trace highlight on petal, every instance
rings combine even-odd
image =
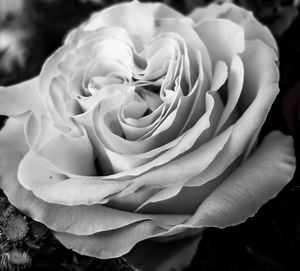
[[[204,8],[197,8],[188,16],[193,19],[196,27],[200,23],[213,18],[218,18],[230,20],[240,26],[244,29],[245,37],[246,40],[251,40],[258,39],[262,41],[270,47],[277,53],[278,52],[276,42],[273,36],[268,28],[264,26],[254,17],[253,13],[243,8],[237,6],[231,3],[224,3],[220,5],[216,4],[211,4]]]
[[[242,114],[232,127],[232,133],[229,140],[220,153],[208,167],[198,175],[198,180],[196,178],[188,185],[197,185],[198,181],[203,183],[204,180],[210,180],[215,178],[221,174],[225,169],[241,155],[249,152],[249,146],[253,147],[252,141],[256,139],[257,133],[261,128],[273,102],[279,90],[278,87],[279,75],[276,63],[277,59],[275,52],[262,42],[258,40],[246,42],[246,48],[242,58],[245,70],[245,78],[243,87],[237,107]]]
[[[93,235],[85,236],[75,235],[64,233],[58,232],[54,233],[56,238],[63,244],[68,248],[71,248],[77,252],[86,255],[99,258],[104,259],[119,257],[129,252],[132,247],[137,243],[144,240],[152,237],[164,231],[158,227],[153,223],[149,221],[146,221],[138,223],[129,225],[129,226],[121,228],[114,230],[97,233]]]
[[[90,235],[102,231],[106,231],[119,228],[140,221],[151,220],[167,228],[171,225],[179,224],[186,220],[189,216],[183,215],[147,215],[124,212],[99,205],[86,206],[82,205],[78,206],[67,206],[56,204],[51,204],[43,201],[36,197],[29,191],[23,188],[19,183],[17,177],[17,172],[18,164],[27,151],[27,147],[23,132],[23,127],[22,122],[13,119],[9,119],[0,134],[0,144],[1,154],[5,154],[0,156],[1,182],[1,187],[8,197],[11,203],[21,210],[30,215],[32,218],[45,224],[50,228],[57,231],[68,232],[74,234]],[[62,192],[68,193],[67,189]],[[37,164],[37,168],[33,169],[34,170],[40,167]]]
[[[19,174],[20,182],[28,189],[32,190],[35,195],[48,202],[58,203],[68,205],[106,203],[109,197],[124,196],[133,193],[141,188],[145,188],[149,189],[153,188],[173,186],[183,184],[207,167],[223,147],[227,141],[230,134],[230,129],[226,132],[192,153],[187,157],[181,158],[138,177],[127,180],[110,180],[105,177],[73,177],[69,177],[59,174],[52,170],[45,164],[35,159],[29,159],[29,154],[24,158],[19,169]],[[31,164],[32,161],[36,161],[32,164],[38,163],[41,171],[40,176],[35,176],[31,174],[31,169],[27,170],[27,163]],[[179,168],[185,168],[190,170],[177,172]],[[39,177],[44,175],[44,178]],[[66,197],[66,190],[68,195]]]
[[[233,56],[244,51],[245,46],[244,29],[240,26],[226,19],[210,19],[203,21],[195,26],[195,29],[199,36],[201,38],[208,49],[211,58],[213,62],[222,60],[227,63],[231,63]]]
[[[65,45],[56,50],[45,62],[40,73],[38,81],[38,90],[41,96],[45,98],[48,94],[49,96],[50,86],[52,81],[55,77],[60,75],[57,65],[59,61],[68,51],[72,47],[69,45]]]
[[[229,75],[227,87],[228,88],[227,93],[227,101],[224,109],[220,118],[216,129],[215,134],[218,134],[229,120],[234,116],[231,116],[235,113],[235,118],[238,119],[238,113],[239,113],[236,107],[241,94],[244,82],[244,70],[243,63],[238,55],[235,55],[232,61],[228,71]],[[234,124],[232,120],[230,124]]]
[[[201,231],[207,227],[224,227],[241,223],[254,214],[267,201],[275,196],[292,177],[296,166],[291,139],[278,132],[270,133],[253,154],[252,149],[269,110],[278,92],[277,47],[269,31],[258,23],[250,13],[231,4],[196,9],[190,16],[195,22],[163,4],[132,2],[113,6],[97,13],[67,37],[66,43],[47,60],[39,77],[17,85],[0,89],[0,113],[12,116],[0,132],[0,186],[15,206],[50,228],[65,246],[83,254],[105,259],[126,255],[132,262],[143,268],[151,262],[151,270],[166,270],[186,267],[196,250]],[[177,238],[185,239],[170,241]]]
[[[28,111],[32,111],[36,113],[44,113],[43,103],[39,95],[38,88],[38,84],[39,76],[29,80],[18,84],[6,87],[0,87],[0,114],[2,115],[13,116],[20,115]]]
[[[100,205],[93,205],[89,206],[85,205],[73,206],[69,206],[47,203],[34,196],[31,192],[25,189],[17,182],[17,178],[15,173],[11,173],[4,176],[1,185],[1,187],[9,198],[10,202],[36,220],[44,224],[51,229],[56,231],[65,232],[71,234],[86,236],[98,233],[98,232],[114,230],[134,223],[146,221],[152,221],[151,223],[159,225],[163,228],[167,229],[174,225],[181,224],[190,217],[187,215],[156,215],[136,214],[134,213],[121,211]]]
[[[215,189],[199,207],[193,217],[186,222],[187,225],[200,226],[209,226],[222,228],[230,225],[234,225],[245,221],[249,216],[253,216],[264,203],[276,196],[279,192],[291,179],[295,170],[295,160],[293,147],[293,143],[291,137],[285,136],[279,132],[271,132],[264,140],[257,150],[238,168],[222,183]]]
[[[32,217],[32,218],[45,224],[50,228],[58,232],[55,234],[62,243],[80,253],[102,258],[111,258],[120,256],[127,252],[138,242],[168,230],[170,226],[180,224],[188,218],[188,216],[156,215],[146,215],[124,212],[104,207],[100,205],[86,206],[66,206],[46,203],[37,198],[30,192],[21,187],[17,181],[16,174],[12,172],[2,177],[1,187],[8,196],[9,200],[18,208]],[[77,243],[78,240],[83,240],[84,242]],[[87,244],[84,240],[92,242]]]
[[[133,1],[129,3],[124,3],[112,6],[98,13],[94,14],[84,27],[84,31],[94,31],[102,27],[109,26],[120,26],[126,29],[134,42],[136,47],[140,49],[154,37],[155,29],[159,24],[159,20],[167,18],[175,18],[187,21],[189,20],[180,13],[165,5],[160,3],[141,3],[138,1]]]
[[[10,118],[6,121],[5,126],[1,129],[0,138],[0,149],[1,147],[0,156],[0,185],[1,183],[1,178],[12,171],[18,167],[19,163],[28,150],[28,146],[24,138],[24,127],[22,121],[17,118]]]

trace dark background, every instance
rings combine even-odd
[[[299,169],[297,170],[294,178],[286,188],[274,199],[261,208],[254,218],[250,218],[243,224],[221,230],[217,229],[207,229],[204,235],[192,264],[187,270],[214,271],[275,271],[300,270],[300,204]],[[92,12],[121,1],[89,0],[29,0],[11,1],[10,9],[3,5],[4,0],[0,0],[0,85],[10,85],[38,75],[44,61],[56,48],[60,46],[64,37],[68,31],[86,19]],[[262,131],[262,137],[271,130],[277,129],[294,136],[296,156],[299,157],[299,124],[300,86],[300,18],[298,14],[297,1],[261,0],[241,0],[235,2],[253,11],[260,21],[269,26],[277,40],[280,53],[280,92],[274,104]],[[69,270],[73,271],[86,270],[134,270],[123,258],[103,261],[79,255],[62,247],[43,226],[23,216],[8,203],[4,195],[0,193],[0,226],[9,225],[8,221],[18,222],[25,233],[15,242],[7,242],[0,236],[0,270]],[[194,7],[204,5],[211,1],[199,0],[165,0],[165,2],[185,14],[191,11]],[[0,117],[0,123],[4,121],[4,117]],[[299,159],[296,160],[299,168]]]

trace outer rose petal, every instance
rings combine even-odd
[[[245,47],[244,31],[242,27],[228,20],[222,19],[209,19],[200,23],[195,26],[196,31],[208,49],[211,58],[214,62],[222,60],[229,64],[231,63],[232,59],[235,55],[243,52]]]
[[[138,47],[146,43],[153,38],[155,26],[160,19],[171,18],[175,18],[184,20],[189,22],[189,19],[173,9],[163,4],[159,3],[141,3],[138,1],[132,1],[131,3],[127,3],[115,5],[100,12],[95,14],[87,23],[84,28],[84,31],[93,31],[106,26],[120,26],[126,29],[129,33],[131,37],[134,42]]]
[[[247,160],[222,183],[212,193],[199,207],[195,214],[187,223],[196,226],[203,226],[203,225],[223,228],[229,225],[234,225],[245,221],[249,216],[253,216],[264,203],[276,196],[279,191],[290,181],[294,173],[296,163],[294,153],[292,138],[284,135],[277,131],[269,134],[251,157]]]
[[[217,18],[222,18],[230,20],[243,28],[245,33],[245,39],[248,40],[259,39],[265,43],[269,46],[277,53],[277,48],[275,40],[272,35],[268,28],[260,24],[255,18],[252,13],[231,3],[223,3],[222,5],[212,4],[204,8],[197,8],[189,15],[194,21],[196,26],[200,23],[208,19]]]
[[[139,239],[149,234],[148,238],[152,237],[167,236],[180,232],[184,229],[191,228],[197,228],[202,229],[208,227],[223,227],[240,223],[250,216],[254,215],[261,206],[268,200],[274,197],[291,178],[295,169],[295,160],[292,142],[291,138],[285,136],[278,132],[273,132],[265,139],[257,151],[238,169],[223,182],[200,206],[192,218],[185,223],[173,227],[168,231],[163,231],[153,228],[153,224],[146,222],[137,223],[124,228],[103,233],[99,233],[89,237],[71,235],[63,233],[57,233],[56,236],[63,242],[65,246],[70,247],[83,254],[91,255],[105,258],[114,257],[125,251],[124,247],[120,248],[121,244],[126,240],[125,244],[128,245],[127,241],[133,242],[143,241]],[[107,246],[106,240],[110,240]]]
[[[209,167],[199,174],[198,179],[194,179],[189,185],[197,186],[198,182],[203,183],[204,180],[210,180],[218,176],[234,161],[241,155],[243,155],[249,146],[256,137],[257,133],[261,128],[273,102],[279,90],[278,88],[279,72],[276,64],[277,56],[269,47],[259,40],[255,40],[246,42],[246,48],[242,58],[245,70],[245,77],[243,89],[239,100],[238,109],[243,113],[233,126],[233,131],[228,142],[215,160],[211,163]]]
[[[180,224],[190,216],[186,215],[148,215],[129,213],[116,210],[100,205],[86,206],[82,205],[78,206],[67,206],[55,204],[49,204],[37,198],[29,191],[23,188],[19,183],[17,179],[17,172],[18,166],[25,155],[28,155],[28,147],[25,141],[22,121],[11,119],[7,121],[5,127],[1,130],[0,137],[0,148],[1,154],[0,161],[1,187],[14,205],[24,211],[29,213],[33,218],[45,224],[52,229],[59,231],[64,231],[79,234],[92,234],[99,231],[105,231],[122,227],[134,223],[138,221],[151,220],[155,221],[167,228],[172,225]],[[65,191],[66,195],[69,192]]]
[[[88,204],[103,203],[112,196],[116,196],[117,193],[123,196],[133,193],[143,186],[147,189],[156,188],[171,187],[177,184],[182,185],[200,172],[210,164],[215,157],[221,150],[228,139],[231,129],[224,133],[183,158],[178,159],[161,167],[159,167],[135,178],[131,176],[129,180],[107,180],[106,176],[100,177],[71,177],[64,180],[56,179],[54,175],[52,181],[48,178],[43,178],[43,182],[37,183],[33,179],[27,188],[32,190],[35,195],[48,202],[69,205]],[[187,168],[188,172],[178,171],[178,168]],[[68,197],[66,197],[65,191],[68,191]],[[47,166],[44,171],[48,171]]]
[[[22,114],[28,111],[33,111],[36,113],[40,113],[44,112],[43,103],[39,95],[38,90],[38,77],[33,78],[33,79],[14,85],[7,87],[0,87],[0,114],[3,115],[13,116]]]

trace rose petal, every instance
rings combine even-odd
[[[103,259],[107,259],[112,258],[119,257],[129,252],[135,244],[141,241],[152,237],[164,231],[164,230],[160,228],[150,221],[145,221],[133,224],[128,226],[114,230],[107,231],[87,236],[69,234],[64,232],[54,232],[55,236],[65,247],[70,248],[79,253],[86,255]]]
[[[25,137],[33,152],[34,152],[55,171],[65,174],[67,173],[72,174],[93,176],[96,174],[95,165],[94,166],[95,160],[93,148],[89,139],[85,132],[81,131],[82,136],[77,137],[73,137],[61,133],[51,125],[54,125],[45,117],[39,117],[31,114],[28,118],[25,124]],[[36,171],[28,171],[28,175],[35,175]],[[31,177],[28,178],[30,181]]]
[[[107,179],[116,179],[128,176],[135,176],[139,175],[156,166],[164,164],[173,159],[177,156],[191,149],[196,142],[200,144],[206,142],[209,137],[210,132],[210,126],[213,121],[211,119],[211,114],[215,107],[215,103],[212,93],[208,93],[205,98],[206,108],[206,112],[194,125],[194,126],[176,139],[167,144],[169,150],[165,153],[160,154],[157,158],[144,165],[128,171],[104,177]],[[178,144],[179,140],[182,143]],[[216,107],[215,110],[219,110]],[[158,150],[152,150],[156,152]],[[198,137],[203,134],[203,136]]]
[[[92,176],[96,175],[95,163],[95,159],[94,155],[93,148],[87,134],[77,138],[73,138],[62,134],[54,138],[40,149],[37,153],[42,157],[58,168],[62,171],[68,173],[81,175]]]
[[[212,66],[211,59],[208,48],[207,49],[207,44],[204,43],[202,39],[197,33],[191,26],[176,20],[169,19],[161,21],[161,26],[157,29],[158,33],[172,32],[177,33],[179,37],[183,38],[188,48],[188,54],[189,60],[188,60],[191,64],[189,71],[191,73],[191,78],[197,78],[197,72],[193,77],[192,74],[195,72],[194,69],[198,70],[198,63],[194,62],[194,58],[196,57],[197,52],[200,52],[202,60],[201,64],[205,72],[209,79],[211,79]]]
[[[193,228],[218,227],[223,228],[227,226],[238,224],[245,221],[249,217],[254,215],[262,205],[277,195],[282,188],[291,180],[295,170],[295,159],[292,138],[284,135],[280,132],[276,131],[269,134],[264,140],[259,148],[255,151],[251,157],[247,160],[219,185],[205,200],[191,218],[181,225],[174,226],[168,232],[163,232],[158,236],[169,236],[185,229]]]
[[[149,161],[164,151],[169,149],[177,144],[181,139],[179,138],[164,145],[160,148],[152,149],[145,153],[141,148],[147,142],[129,142],[119,137],[110,134],[110,136],[101,136],[101,138],[107,139],[111,140],[112,139],[120,141],[118,145],[118,152],[122,151],[123,154],[115,153],[105,147],[105,151],[108,156],[111,160],[113,165],[117,166],[115,170],[119,168],[118,165],[122,166],[129,169],[133,166],[139,166],[148,161]],[[189,131],[188,131],[181,137],[185,137],[189,134],[194,134],[195,138],[184,146],[187,150],[191,145],[192,147],[194,141],[198,139],[203,130],[203,125],[207,120],[206,118],[210,116],[211,110],[216,110],[217,106],[207,102],[207,114],[203,115],[201,119],[197,121],[198,124]],[[204,89],[200,87],[201,91],[197,91],[197,86],[196,84],[190,95],[186,97],[187,102],[192,102],[195,94],[198,94],[197,100],[201,99],[204,93]],[[86,126],[92,126],[92,121],[90,118],[89,122],[86,118],[89,115],[84,114],[86,117],[80,121],[87,129],[91,129]],[[125,153],[129,151],[131,152],[135,150],[141,152],[141,155],[129,155]],[[158,139],[155,137],[151,137],[148,144],[152,142],[157,143]],[[110,132],[102,125],[102,130],[98,133]],[[100,140],[94,139],[98,141],[93,145],[99,146],[99,144],[104,144],[99,141]],[[179,152],[172,151],[174,155],[179,154]],[[112,106],[109,106],[107,110],[111,110]],[[105,112],[100,115],[105,117]],[[202,137],[202,143],[206,137]],[[166,137],[166,135],[162,134],[160,136]],[[116,146],[115,142],[110,144]],[[172,156],[169,156],[169,159],[172,159]],[[77,115],[77,119],[82,117],[78,116]],[[106,108],[102,107],[102,111]],[[95,116],[99,116],[98,112]],[[119,164],[121,160],[123,163]],[[180,117],[181,113],[177,116]],[[198,132],[195,131],[199,128]],[[209,98],[205,99],[209,101]],[[96,120],[95,123],[99,123]],[[132,174],[129,171],[128,174]],[[182,105],[182,110],[184,107]],[[108,121],[108,118],[105,119]],[[115,106],[115,102],[113,106]]]
[[[47,107],[49,114],[49,118],[52,118],[54,124],[56,128],[57,128],[62,132],[68,134],[72,136],[78,136],[82,135],[82,132],[74,121],[70,117],[71,108],[74,114],[75,110],[73,105],[73,108],[68,107],[71,103],[73,101],[66,91],[67,87],[66,80],[61,76],[60,76],[53,79],[50,85],[49,94],[46,100]]]
[[[155,32],[155,28],[157,25],[157,21],[162,18],[171,18],[186,19],[183,15],[171,8],[166,5],[159,3],[141,3],[137,1],[131,1],[133,2],[115,5],[100,12],[95,14],[90,20],[84,27],[84,31],[94,31],[102,27],[109,26],[119,26],[125,28],[129,33],[131,38],[134,42],[136,47],[140,49],[146,44],[153,38]]]
[[[276,132],[271,134],[264,142],[257,152],[239,169],[214,191],[199,208],[195,216],[189,220],[186,225],[175,226],[170,232],[174,232],[176,229],[196,226],[199,227],[206,225],[222,227],[241,222],[247,217],[255,212],[266,200],[275,196],[278,192],[287,182],[291,178],[295,168],[295,162],[291,139]],[[132,247],[133,243],[138,242],[147,236],[163,236],[169,232],[162,231],[147,222],[143,222],[120,229],[97,234],[87,237],[81,236],[69,235],[62,233],[56,233],[56,236],[68,247],[70,247],[81,253],[102,258],[116,257],[122,255],[128,248],[128,242]],[[274,170],[278,171],[276,177],[274,177]],[[257,168],[261,171],[257,175]],[[105,251],[102,249],[105,244]],[[256,173],[253,179],[254,172]]]
[[[177,186],[173,187],[169,187],[160,189],[159,191],[152,196],[137,207],[135,211],[138,212],[142,209],[147,205],[151,203],[153,203],[163,201],[167,199],[172,198],[178,194],[182,189],[182,186]],[[160,211],[159,213],[161,213]]]
[[[45,202],[36,197],[29,191],[20,186],[15,173],[6,174],[2,179],[1,187],[9,198],[10,202],[36,220],[46,225],[51,229],[68,233],[82,235],[88,235],[119,228],[141,221],[152,220],[152,223],[155,223],[167,228],[171,225],[176,225],[185,221],[190,216],[186,215],[151,215],[137,214],[129,212],[125,212],[99,205],[93,205],[89,206],[85,205],[66,206],[57,204],[53,204]]]
[[[177,214],[188,214],[192,215],[196,211],[199,206],[207,197],[225,178],[217,178],[208,182],[207,182],[200,186],[196,187],[183,187],[179,192],[177,187],[172,187],[164,188],[164,195],[156,194],[142,205],[138,210],[139,213],[144,213]]]
[[[37,151],[56,137],[60,136],[60,131],[56,129],[54,129],[52,122],[49,120],[47,116],[40,116],[36,114],[32,113],[28,115],[26,120],[24,124],[24,129],[26,141],[31,150]]]
[[[243,64],[239,56],[235,55],[230,66],[229,71],[228,83],[227,88],[228,88],[227,95],[227,102],[221,117],[218,122],[218,124],[215,133],[216,135],[220,131],[225,124],[228,119],[235,109],[242,91],[244,79],[244,69]]]
[[[277,195],[280,190],[291,180],[295,170],[295,160],[292,139],[278,132],[272,132],[266,137],[261,145],[248,160],[247,160],[222,183],[210,195],[199,207],[195,214],[186,224],[201,226],[225,227],[229,225],[234,225],[245,221],[249,216],[253,216],[262,205],[269,200]]]
[[[42,186],[48,182],[48,178],[52,182],[58,182],[64,180],[66,177],[63,175],[56,172],[45,166],[42,159],[39,159],[40,157],[36,155],[31,151],[29,150],[21,161],[19,167],[17,176],[21,185],[25,188],[30,190],[36,187]]]
[[[66,206],[47,203],[37,198],[29,191],[24,189],[18,182],[16,174],[19,163],[28,150],[23,133],[23,126],[21,122],[13,119],[9,119],[4,127],[1,131],[0,140],[1,155],[0,159],[1,187],[4,191],[12,204],[24,212],[29,214],[32,218],[45,224],[49,227],[57,231],[64,231],[77,234],[93,234],[99,231],[105,231],[125,226],[138,221],[148,220],[152,220],[166,227],[180,223],[186,220],[189,216],[155,215],[146,215],[124,212],[98,205],[86,206],[82,205],[78,206]],[[40,169],[38,164],[34,170]],[[69,193],[65,189],[64,193]]]
[[[38,88],[40,95],[45,98],[49,93],[51,83],[53,79],[54,78],[60,75],[60,72],[57,66],[59,62],[70,49],[71,51],[71,45],[66,45],[62,47],[61,47],[54,52],[45,62],[43,66],[39,77]]]
[[[224,19],[208,19],[196,25],[195,29],[201,39],[202,39],[208,50],[213,63],[217,61],[224,60],[227,64],[231,63],[232,59],[235,55],[244,51],[245,47],[244,32],[243,28],[236,24],[228,20]]]
[[[276,52],[278,52],[276,42],[273,36],[270,31],[267,27],[261,25],[253,15],[253,13],[243,8],[237,6],[231,3],[223,3],[222,5],[212,4],[204,8],[197,8],[189,15],[195,22],[196,27],[200,23],[208,19],[215,18],[223,18],[231,21],[241,26],[244,30],[246,40],[250,40],[259,39],[265,43],[269,46]]]
[[[278,69],[276,64],[277,56],[271,49],[259,40],[247,42],[247,46],[242,59],[245,64],[245,78],[243,88],[238,105],[238,111],[244,112],[233,126],[233,130],[230,138],[223,149],[216,158],[198,177],[200,184],[205,180],[210,180],[215,178],[221,174],[227,167],[241,155],[245,153],[251,141],[256,138],[257,133],[260,129],[278,92],[278,82],[279,78]],[[193,179],[191,185],[197,185],[197,180]]]
[[[211,140],[197,149],[177,159],[166,164],[162,167],[157,168],[146,173],[133,179],[131,183],[127,188],[123,190],[122,195],[126,195],[128,193],[132,193],[137,190],[142,188],[159,187],[170,187],[175,186],[182,185],[189,180],[197,175],[204,170],[213,162],[215,158],[218,154],[223,148],[231,134],[231,129],[229,129],[221,135]],[[182,168],[186,168],[183,172]]]
[[[190,179],[197,175],[211,163],[216,156],[222,149],[229,137],[231,129],[210,141],[206,144],[193,152],[183,157],[138,177],[129,179],[128,181],[122,180],[123,181],[104,180],[108,177],[80,177],[72,176],[64,180],[58,175],[52,174],[50,168],[40,161],[36,161],[35,163],[39,162],[39,169],[43,172],[39,175],[44,176],[41,183],[41,179],[36,179],[28,170],[26,174],[24,174],[21,166],[19,172],[20,182],[28,189],[32,190],[35,195],[48,202],[70,205],[102,203],[107,202],[108,198],[115,195],[124,196],[133,193],[141,187],[150,188],[182,185]],[[187,171],[179,171],[177,170],[185,167]],[[26,162],[26,158],[21,164]],[[52,175],[52,179],[48,178]],[[68,194],[66,198],[66,190]],[[77,191],[81,191],[80,195]]]
[[[52,168],[63,174],[75,174],[89,176],[94,176],[96,173],[94,162],[95,164],[95,159],[92,147],[87,135],[77,138],[73,138],[65,136],[61,134],[56,137],[52,139],[40,149],[37,151],[37,155],[42,159],[47,161],[47,164]],[[37,173],[29,171],[26,173],[24,172],[20,173],[23,178],[24,174],[34,175]],[[29,175],[27,179],[30,179]]]
[[[13,116],[22,114],[28,111],[33,111],[37,113],[43,113],[44,111],[43,103],[39,95],[38,90],[38,83],[39,77],[34,78],[29,80],[18,84],[7,87],[0,87],[0,114],[3,115]]]
[[[17,167],[19,163],[22,158],[26,153],[28,151],[28,147],[24,138],[24,129],[21,121],[17,118],[10,118],[6,121],[5,126],[1,129],[0,138],[0,146],[1,150],[0,163],[0,177],[4,176],[9,173]]]

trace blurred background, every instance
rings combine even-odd
[[[205,271],[300,271],[300,200],[299,159],[298,166],[294,179],[278,196],[263,207],[255,216],[239,226],[229,227],[223,230],[215,229],[207,229],[191,266],[186,271],[196,270]],[[89,17],[91,13],[123,0],[0,0],[0,85],[10,85],[38,75],[46,58],[61,45],[66,34],[73,28]],[[233,2],[253,12],[259,20],[270,28],[278,43],[280,55],[280,92],[275,102],[263,128],[262,136],[271,130],[278,129],[294,137],[296,154],[299,158],[300,123],[300,31],[299,0],[228,0],[220,1],[198,0],[161,0],[186,15],[197,6],[204,6],[212,2]],[[0,191],[0,270],[63,270],[67,271],[94,270],[136,270],[122,258],[103,261],[79,255],[61,246],[44,226],[23,215],[11,205]],[[6,119],[0,116],[0,125]]]

